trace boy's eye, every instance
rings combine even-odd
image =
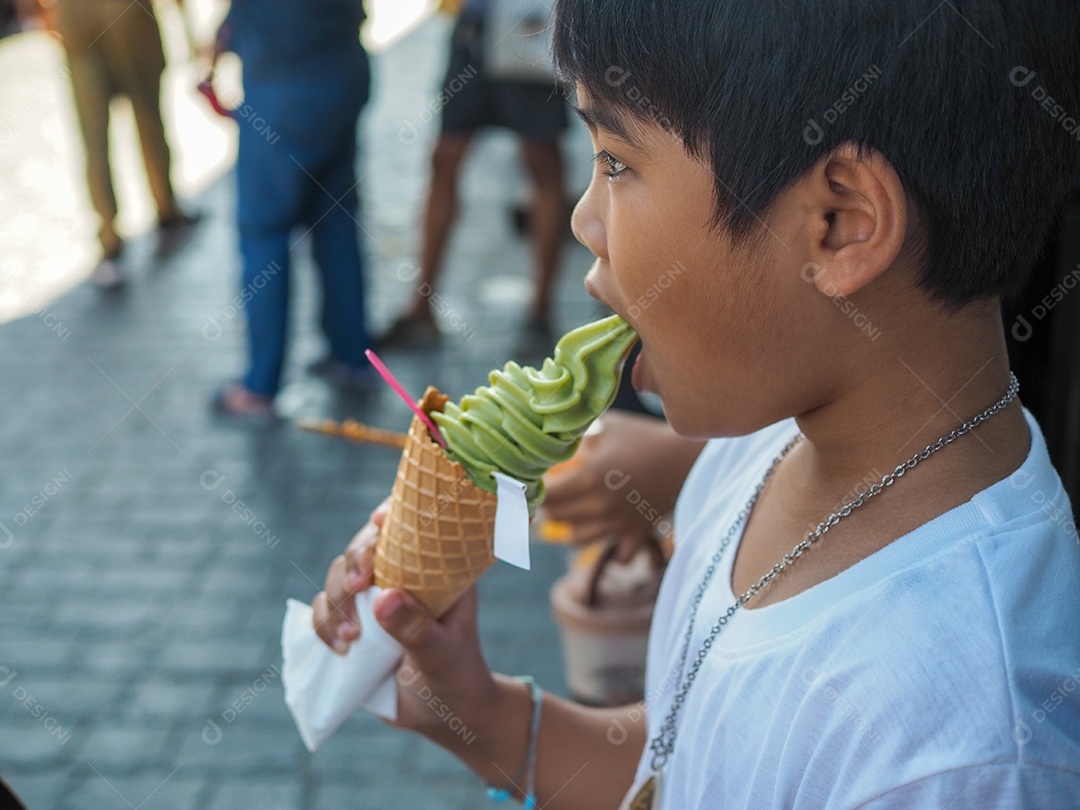
[[[612,178],[618,177],[621,173],[627,169],[627,166],[604,149],[594,155],[594,161],[601,166],[603,172],[607,177]]]

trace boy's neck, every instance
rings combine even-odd
[[[855,364],[866,371],[824,405],[796,419],[807,440],[797,445],[778,468],[752,512],[736,556],[731,583],[734,593],[742,593],[822,520],[905,461],[1001,399],[1007,390],[1009,369],[999,314],[993,313],[972,312],[892,331],[907,338],[907,345],[876,346]],[[750,602],[751,609],[786,599],[835,575],[911,531],[971,499],[976,494],[1008,476],[1024,462],[1031,440],[1019,403],[1014,402],[973,430],[935,453],[829,532],[828,538]]]
[[[898,337],[881,343],[869,342],[858,361],[864,372],[852,376],[850,384],[825,405],[798,417],[798,424],[809,441],[801,454],[804,463],[810,463],[816,480],[825,486],[866,479],[875,469],[884,474],[996,402],[1004,395],[1009,383],[1009,364],[999,310],[996,304],[970,308],[947,317],[927,317],[889,331]],[[998,480],[1013,471],[1028,452],[1028,432],[1020,407],[1015,403],[941,453],[955,458],[978,459],[983,472]],[[937,457],[931,464],[944,466]]]

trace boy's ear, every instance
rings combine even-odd
[[[816,164],[802,180],[814,223],[811,232],[813,244],[809,246],[816,265],[812,280],[818,290],[829,297],[848,296],[869,284],[894,263],[904,243],[907,230],[906,194],[899,177],[889,162],[879,152],[861,152],[855,143],[845,143]]]

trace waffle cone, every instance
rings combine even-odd
[[[394,587],[408,590],[436,617],[443,615],[453,604],[495,561],[492,551],[497,497],[475,486],[459,463],[452,461],[430,435],[428,429],[418,417],[414,416],[391,493],[390,508],[376,547],[374,566],[374,582],[382,588]],[[441,411],[449,398],[430,386],[419,404],[425,412]]]

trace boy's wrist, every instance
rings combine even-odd
[[[527,755],[529,726],[532,712],[532,701],[529,688],[520,681],[508,676],[493,673],[486,684],[471,697],[468,706],[463,705],[457,718],[460,722],[445,721],[431,724],[419,731],[422,735],[454,754],[490,785],[513,790],[512,778]]]
[[[532,680],[497,674],[493,676],[501,698],[489,706],[488,737],[494,750],[489,753],[495,775],[488,782],[492,786],[509,790],[512,794],[525,788],[524,781],[520,785],[517,778],[528,764],[529,748],[534,733],[533,722],[534,702]]]

